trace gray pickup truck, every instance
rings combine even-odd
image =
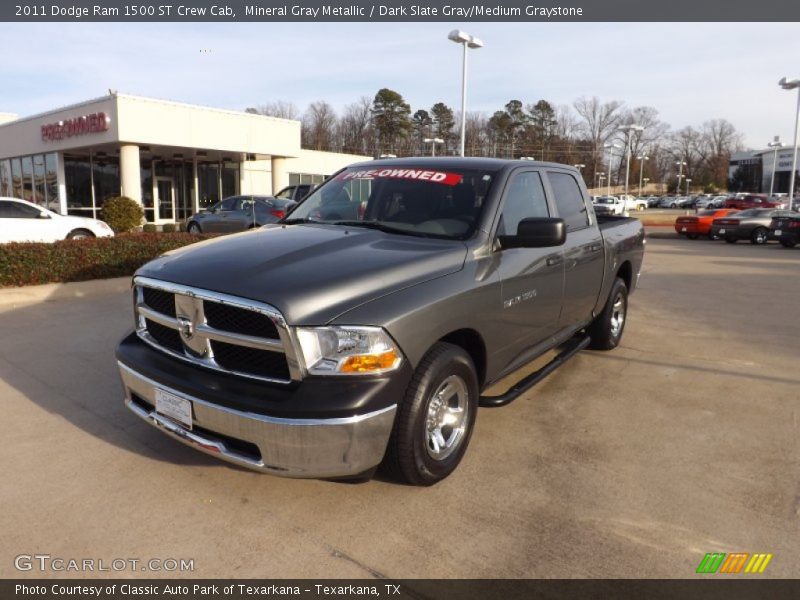
[[[127,405],[139,417],[188,445],[236,464],[285,477],[367,479],[380,464],[394,478],[415,485],[432,485],[454,471],[467,449],[479,407],[506,405],[583,347],[607,351],[619,345],[626,321],[628,298],[638,280],[646,241],[640,221],[623,217],[596,218],[578,170],[558,164],[493,159],[409,158],[358,163],[335,174],[277,224],[171,251],[143,266],[133,279],[135,330],[120,343],[116,353]],[[547,352],[554,356],[548,364],[495,396],[480,395],[485,389]]]

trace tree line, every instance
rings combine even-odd
[[[742,149],[742,135],[725,119],[710,119],[698,127],[687,126],[677,130],[660,120],[657,108],[646,106],[627,107],[621,100],[602,101],[596,97],[580,97],[570,105],[557,106],[543,99],[528,104],[514,98],[492,114],[478,111],[466,112],[465,155],[510,158],[530,157],[539,160],[582,166],[581,171],[588,186],[593,187],[610,176],[612,186],[624,183],[626,143],[631,145],[631,185],[635,189],[640,177],[662,185],[665,191],[675,191],[681,162],[682,192],[687,178],[691,179],[693,189],[718,190],[728,187],[728,166],[731,153]],[[430,155],[432,148],[424,139],[440,138],[443,142],[435,147],[436,155],[453,155],[459,152],[460,115],[442,101],[414,111],[399,92],[383,87],[371,99],[365,96],[345,106],[339,113],[325,100],[313,101],[302,113],[292,102],[278,101],[247,108],[247,112],[302,121],[302,147],[309,149],[377,156],[389,154],[399,156]],[[629,141],[621,128],[632,123],[641,126],[642,131],[631,131]]]

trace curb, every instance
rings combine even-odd
[[[0,311],[12,310],[12,309],[50,301],[65,300],[86,297],[106,293],[124,292],[130,289],[131,277],[120,277],[116,278],[64,283],[57,283],[11,288],[0,288]]]

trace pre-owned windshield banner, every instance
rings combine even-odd
[[[39,21],[174,22],[370,22],[433,22],[545,22],[549,21],[572,22],[783,22],[800,20],[800,3],[786,0],[728,0],[724,2],[700,2],[693,0],[648,1],[644,0],[491,0],[483,3],[466,0],[379,0],[357,0],[336,2],[313,0],[276,1],[272,0],[185,1],[176,3],[115,0],[53,0],[46,2],[0,2],[0,21],[35,22]]]

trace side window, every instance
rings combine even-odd
[[[232,197],[224,200],[219,203],[219,211],[229,211],[234,210],[236,204],[239,199],[238,197]]]
[[[276,198],[283,199],[292,199],[292,196],[295,188],[293,187],[287,187],[289,188],[285,188],[279,192],[276,196]]]
[[[540,174],[536,172],[523,172],[514,175],[506,192],[500,223],[498,229],[498,235],[516,235],[519,222],[523,219],[537,217],[549,217],[549,212],[545,197],[544,190]]]
[[[0,218],[38,218],[40,210],[17,202],[0,202]]]
[[[589,217],[579,185],[573,176],[565,173],[548,172],[548,176],[554,195],[554,199],[560,216],[565,222],[568,232],[583,229],[589,225]]]

